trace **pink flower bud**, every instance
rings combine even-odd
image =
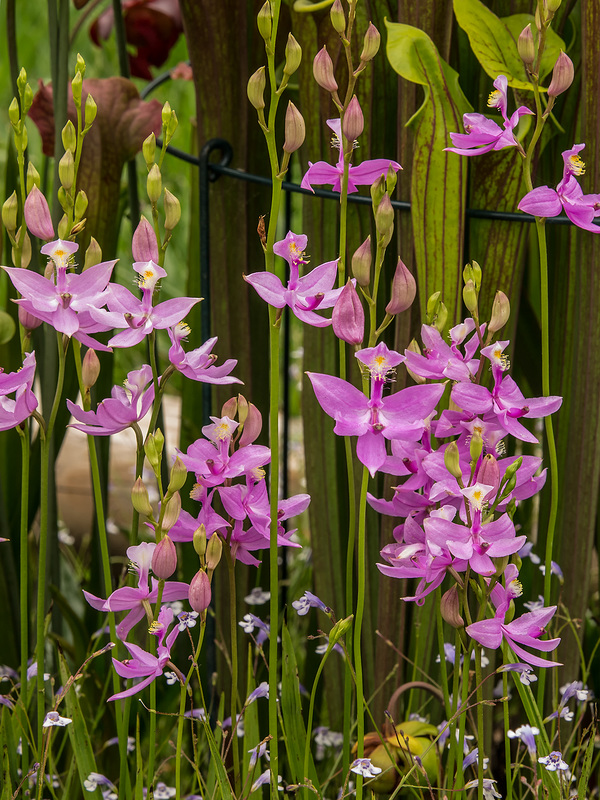
[[[239,447],[243,447],[251,444],[257,439],[261,432],[262,428],[262,416],[257,407],[253,404],[249,402],[246,419],[244,423],[243,430],[239,442]]]
[[[316,81],[324,90],[331,92],[337,92],[338,85],[334,77],[333,67],[333,63],[329,55],[325,46],[315,56],[313,63],[313,74]]]
[[[28,195],[24,205],[24,213],[26,225],[31,233],[38,238],[47,241],[55,239],[55,235],[48,205],[46,199],[40,190],[34,185],[32,189]]]
[[[193,578],[190,584],[188,597],[190,605],[194,611],[200,614],[204,612],[209,606],[211,598],[211,588],[209,579],[207,575],[203,570],[199,570]]]
[[[574,77],[574,68],[571,59],[562,50],[554,66],[550,85],[548,88],[548,97],[555,97],[567,90],[572,84]]]
[[[394,220],[394,211],[387,191],[378,205],[375,215],[375,223],[378,232],[384,235],[392,232]]]
[[[491,317],[488,326],[488,332],[495,333],[501,329],[506,323],[510,316],[510,303],[508,298],[504,292],[497,290],[494,301],[493,301]]]
[[[351,142],[357,139],[362,134],[364,127],[364,117],[361,107],[357,98],[353,96],[345,112],[343,122],[343,132],[345,137]]]
[[[33,331],[42,324],[42,320],[39,319],[19,305],[18,308],[18,315],[19,321],[24,328],[29,331]]]
[[[360,60],[366,62],[372,60],[379,50],[381,38],[378,29],[371,23],[370,23],[363,40],[363,49],[361,53]]]
[[[458,588],[455,583],[449,590],[445,592],[441,599],[440,610],[442,617],[447,623],[456,629],[464,628],[464,620],[460,614],[460,602],[458,594]]]
[[[145,262],[152,261],[158,264],[158,249],[155,232],[152,226],[143,215],[133,235],[132,244],[132,249],[133,257],[135,262]]]
[[[305,123],[302,115],[290,100],[286,111],[284,131],[285,129],[285,138],[283,148],[284,152],[291,154],[300,148],[304,141],[305,137]]]
[[[498,463],[495,457],[489,452],[483,459],[477,475],[477,482],[483,484],[494,487],[494,492],[493,496],[497,493],[500,483],[500,476]]]
[[[223,404],[221,412],[221,418],[226,416],[231,419],[235,419],[238,407],[238,399],[239,398],[235,397],[230,398]]]
[[[532,32],[531,24],[528,24],[522,31],[518,38],[517,47],[521,59],[526,66],[530,66],[534,63],[535,57],[535,45]]]
[[[167,579],[174,573],[177,566],[177,555],[175,545],[169,536],[165,535],[157,545],[154,550],[151,564],[154,575],[160,579]]]
[[[348,280],[341,293],[333,309],[332,322],[333,331],[337,337],[352,345],[360,345],[364,337],[364,312],[360,299],[352,281]]]
[[[399,258],[392,283],[391,296],[390,301],[386,307],[386,313],[390,315],[395,315],[407,310],[412,304],[416,295],[416,283],[413,275]]]
[[[344,10],[340,0],[335,0],[330,10],[330,17],[332,25],[336,32],[342,36],[345,34],[346,24],[346,20]]]
[[[98,357],[94,349],[88,348],[82,363],[82,381],[85,388],[89,389],[94,386],[99,376],[101,367]]]
[[[371,237],[369,236],[355,252],[352,258],[352,273],[358,284],[363,287],[369,286],[370,280],[370,274],[372,258],[371,245]]]

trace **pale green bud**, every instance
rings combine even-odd
[[[177,456],[171,468],[169,483],[167,489],[167,494],[171,494],[180,490],[183,486],[187,478],[187,470],[183,462],[179,456]]]
[[[22,67],[17,78],[17,87],[19,92],[23,92],[27,82],[27,75],[26,70]]]
[[[344,11],[340,0],[335,0],[330,10],[330,18],[333,27],[340,36],[344,35],[346,27],[346,20]]]
[[[269,0],[266,1],[260,10],[257,16],[257,26],[260,34],[265,42],[270,42],[272,31],[272,22],[273,18],[271,6]]]
[[[435,326],[440,333],[442,333],[446,325],[448,318],[448,312],[447,308],[443,302],[440,302],[438,308],[437,316],[434,323]]]
[[[59,171],[59,178],[64,189],[68,191],[73,185],[75,177],[75,167],[73,154],[72,150],[67,149],[65,153],[59,162],[58,173]]]
[[[165,510],[162,523],[162,528],[166,531],[170,530],[178,520],[181,510],[181,500],[179,492],[175,491],[165,502]]]
[[[428,299],[426,306],[427,324],[431,324],[431,320],[437,315],[440,303],[440,299],[441,292],[438,291],[431,295]]]
[[[22,103],[22,112],[24,117],[27,114],[32,105],[33,101],[33,92],[29,84],[26,84],[23,92]]]
[[[83,271],[102,262],[102,251],[100,246],[95,238],[91,237],[90,243],[86,251],[85,255]]]
[[[206,528],[203,523],[194,531],[193,538],[193,546],[197,554],[201,557],[205,556],[207,545],[207,539]]]
[[[247,95],[250,102],[256,110],[265,109],[264,93],[266,82],[265,67],[262,66],[252,75],[248,81],[247,88]]]
[[[379,50],[381,38],[378,29],[371,23],[370,23],[363,40],[363,49],[361,53],[360,60],[363,62],[367,62],[373,59]]]
[[[145,453],[148,460],[155,473],[159,470],[164,444],[164,437],[159,428],[154,434],[149,434],[145,442],[144,447]]]
[[[84,119],[86,128],[89,128],[95,120],[97,113],[97,105],[92,95],[88,93],[85,103]]]
[[[472,280],[468,280],[463,287],[463,300],[467,308],[473,317],[477,317],[478,313],[478,300],[474,282]]]
[[[457,479],[462,479],[462,472],[459,460],[459,450],[456,442],[452,441],[446,448],[444,452],[444,461],[446,468],[451,475]]]
[[[70,228],[70,224],[68,218],[65,213],[59,222],[57,229],[59,238],[66,240],[69,236],[71,231]]]
[[[162,192],[162,181],[160,169],[157,164],[153,164],[150,169],[147,179],[147,193],[150,201],[154,206],[158,201]]]
[[[142,151],[148,170],[154,164],[156,148],[156,138],[154,133],[151,133],[144,141],[142,145]]]
[[[507,322],[510,316],[510,303],[508,298],[505,293],[499,290],[496,293],[493,303],[491,317],[488,326],[488,333],[492,334],[498,332]]]
[[[82,55],[78,52],[76,59],[76,64],[75,68],[78,73],[80,73],[82,78],[85,76],[86,66],[85,61]]]
[[[18,205],[18,200],[15,190],[11,195],[4,203],[2,207],[2,222],[6,230],[12,233],[16,230],[17,224],[17,218],[19,203]]]
[[[369,236],[355,252],[352,258],[352,273],[360,287],[365,287],[369,286],[370,280],[370,273],[372,260],[371,243],[371,237]]]
[[[386,183],[385,178],[382,174],[372,185],[370,191],[372,202],[373,213],[375,214],[378,207],[385,193],[386,189]]]
[[[8,113],[10,122],[14,127],[18,125],[20,118],[20,114],[19,105],[16,97],[14,97],[9,106]]]
[[[206,564],[208,570],[213,571],[221,560],[223,547],[221,539],[217,533],[213,533],[208,540],[206,550]]]
[[[480,456],[483,450],[483,440],[479,432],[475,431],[472,436],[470,440],[469,446],[471,461],[474,463],[476,463]]]
[[[74,101],[76,106],[80,106],[81,102],[82,94],[82,82],[83,80],[81,72],[77,72],[71,82],[72,92]]]
[[[165,230],[171,232],[176,226],[181,218],[181,208],[179,200],[167,188],[164,191]]]
[[[39,173],[31,161],[29,161],[28,165],[26,178],[27,194],[29,195],[35,185],[39,190],[41,182],[40,174]]]
[[[347,616],[347,618],[340,620],[334,625],[329,633],[329,642],[328,647],[332,648],[336,642],[340,639],[351,629],[354,615]]]
[[[394,211],[389,196],[386,192],[378,206],[375,215],[375,222],[377,230],[379,233],[384,235],[389,233],[393,229],[394,219]]]
[[[535,62],[535,45],[531,26],[531,22],[522,31],[518,38],[517,47],[519,55],[524,64],[529,67]]]
[[[88,199],[86,194],[83,190],[79,190],[76,197],[75,204],[75,220],[81,220],[85,213],[88,206]]]
[[[148,491],[141,477],[138,477],[132,489],[131,496],[132,504],[135,510],[140,514],[147,517],[152,517],[153,511],[151,504],[150,504]]]
[[[162,121],[162,125],[167,129],[170,122],[172,113],[173,113],[169,102],[167,101],[163,104],[161,115]]]
[[[305,123],[302,115],[291,101],[290,101],[286,110],[284,131],[285,129],[285,138],[283,148],[284,152],[291,154],[300,148],[304,141],[305,137]]]
[[[285,50],[284,75],[290,76],[297,70],[300,65],[302,57],[302,48],[292,34],[289,33]]]

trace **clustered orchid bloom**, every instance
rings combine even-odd
[[[244,276],[245,279],[269,305],[279,309],[289,306],[296,317],[307,324],[317,327],[325,327],[331,325],[331,319],[323,317],[314,311],[333,307],[342,290],[333,288],[337,275],[337,260],[324,263],[302,277],[299,274],[300,267],[307,264],[305,253],[308,239],[306,235],[296,235],[290,231],[284,240],[278,242],[273,246],[274,253],[288,261],[290,275],[286,288],[276,274],[266,271]]]
[[[36,363],[35,352],[27,354],[24,359],[23,366],[19,371],[12,373],[4,373],[0,367],[0,431],[12,429],[23,423],[36,410],[38,403],[32,388],[35,375]],[[10,396],[14,394],[14,399]]]
[[[302,180],[301,185],[304,189],[313,189],[313,184],[319,184],[332,185],[333,191],[341,192],[341,182],[344,171],[344,159],[342,141],[341,119],[329,119],[326,123],[333,133],[332,146],[338,150],[339,154],[338,160],[335,166],[322,161],[313,163],[309,161],[309,167]],[[348,193],[356,192],[359,185],[372,185],[382,176],[386,176],[391,168],[395,173],[403,167],[397,162],[390,159],[375,159],[365,161],[357,166],[349,165],[348,180]]]
[[[518,208],[522,211],[540,217],[554,217],[558,215],[564,210],[568,218],[577,226],[595,233],[600,233],[600,226],[595,224],[593,220],[600,215],[600,194],[585,195],[582,190],[576,178],[585,172],[585,164],[578,155],[586,144],[575,144],[570,150],[566,150],[562,154],[564,164],[563,177],[555,190],[545,186],[536,187],[521,199]]]
[[[498,109],[503,117],[503,129],[494,121],[478,113],[468,113],[463,116],[463,122],[466,134],[454,133],[450,134],[454,147],[445,149],[451,152],[466,156],[478,155],[512,146],[520,147],[519,143],[513,134],[521,116],[534,114],[526,106],[520,106],[508,119],[507,112],[507,96],[508,80],[504,75],[500,75],[493,83],[495,90],[491,92],[488,101],[488,107]]]

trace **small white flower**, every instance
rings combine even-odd
[[[353,772],[367,778],[375,777],[382,772],[382,769],[372,764],[371,760],[367,758],[360,758],[362,759],[357,759],[351,764],[350,769]]]
[[[540,757],[538,758],[538,762],[545,766],[548,771],[563,771],[568,770],[568,765],[562,758],[560,751],[553,751],[548,756]]]
[[[176,673],[172,671],[165,671],[163,674],[166,680],[167,685],[175,685],[179,681],[178,677]]]
[[[484,778],[482,781],[484,800],[493,800],[496,798],[502,798],[501,794],[497,793],[494,786],[496,782],[495,780]],[[464,787],[465,789],[472,788],[476,788],[478,785],[478,780],[476,779],[468,782]]]
[[[176,796],[176,789],[173,787],[169,787],[164,784],[164,782],[158,782],[154,790],[154,796],[155,800],[168,800]]]
[[[184,611],[180,613],[179,612],[178,617],[179,622],[178,625],[179,631],[183,631],[187,628],[192,628],[196,625],[196,621],[199,615],[196,611],[186,612]]]
[[[64,727],[72,722],[72,720],[66,717],[62,717],[55,711],[51,711],[46,714],[43,724],[44,728],[48,727],[57,726]]]

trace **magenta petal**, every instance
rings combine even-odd
[[[243,278],[251,285],[252,285],[262,299],[269,304],[277,308],[283,308],[286,304],[283,285],[278,277],[272,273],[265,271],[266,272],[253,273]]]
[[[481,645],[490,649],[497,649],[500,645],[502,641],[502,622],[498,617],[490,620],[484,620],[474,623],[466,628],[467,634],[481,644]]]
[[[309,162],[309,168],[302,179],[301,188],[312,190],[312,184],[331,184],[334,191],[340,191],[341,185],[340,186],[341,173],[337,168],[323,161],[314,163]]]
[[[357,412],[364,412],[367,408],[368,399],[361,391],[347,382],[334,376],[323,374],[307,372],[319,403],[327,414],[337,420],[343,420],[345,415],[355,416]]]
[[[357,456],[363,465],[367,467],[372,478],[383,464],[387,455],[385,445],[385,440],[381,434],[370,431],[358,437],[357,444]]]
[[[562,205],[559,197],[556,191],[546,186],[542,186],[534,189],[523,197],[517,207],[522,211],[535,216],[544,217],[553,217],[559,215],[562,210]]]
[[[368,160],[357,166],[350,166],[349,171],[349,175],[354,184],[359,185],[372,185],[381,175],[386,176],[390,167],[395,171],[402,169],[399,163],[395,161],[387,159],[375,159]]]
[[[562,662],[556,662],[547,660],[529,653],[516,644],[512,639],[507,636],[506,638],[509,645],[516,655],[523,661],[531,665],[543,668],[547,667],[560,666]]]

